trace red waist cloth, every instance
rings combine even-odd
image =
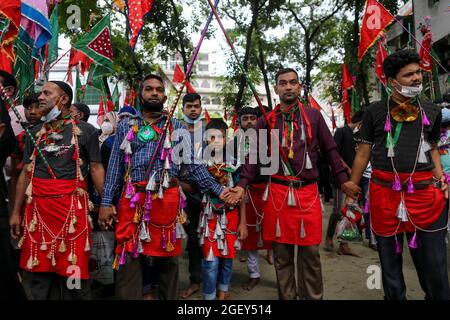
[[[90,251],[90,241],[91,228],[88,216],[88,195],[86,191],[86,184],[83,180],[77,184],[76,180],[46,179],[32,178],[32,201],[26,205],[24,220],[24,235],[21,254],[20,267],[30,272],[52,272],[67,277],[79,277],[84,280],[89,278],[88,264]],[[79,272],[74,268],[68,268],[72,266],[79,266]],[[30,270],[30,259],[34,262]],[[69,262],[69,257],[77,257]]]
[[[181,239],[177,239],[177,241],[173,242],[173,234],[176,229],[176,225],[179,207],[179,187],[173,187],[165,190],[163,199],[153,199],[150,213],[151,221],[146,223],[151,242],[142,241],[143,255],[164,257],[173,256],[177,256],[181,254]],[[118,211],[118,222],[115,229],[115,233],[117,241],[116,253],[121,253],[125,244],[125,252],[133,252],[136,247],[139,236],[139,225],[133,221],[136,211],[142,209],[145,203],[145,192],[140,195],[138,209],[130,207],[130,199],[125,198],[125,192],[119,202]],[[169,252],[161,246],[163,235],[164,234],[166,243],[171,242],[175,249]],[[145,187],[146,183],[139,183]]]
[[[226,217],[227,221],[224,241],[226,242],[228,253],[227,255],[222,255],[222,251],[218,249],[217,245],[217,241],[213,236],[216,229],[217,218],[218,220],[222,216],[215,213],[213,213],[213,218],[210,220],[208,220],[209,236],[204,238],[204,242],[203,247],[204,258],[207,258],[210,251],[211,246],[215,257],[224,258],[234,258],[236,251],[234,247],[235,242],[237,238],[236,234],[238,226],[239,217],[238,216],[238,208],[234,208],[234,209],[226,212]]]
[[[264,215],[264,210],[266,202],[262,200],[265,189],[268,184],[262,183],[257,184],[251,184],[247,192],[246,215],[247,226],[248,232],[248,236],[243,242],[242,246],[242,250],[249,250],[270,249],[272,248],[271,243],[266,241],[262,241],[262,227]],[[256,228],[257,221],[260,225],[260,232],[257,232],[257,226]],[[258,242],[261,240],[262,242],[262,246],[258,246]]]
[[[395,191],[390,187],[382,186],[370,181],[369,201],[372,227],[375,234],[382,236],[390,236],[397,233],[410,232],[414,232],[415,228],[413,224],[422,229],[426,228],[438,219],[444,208],[444,195],[442,191],[431,185],[424,189],[415,190],[412,194],[403,191],[404,199],[408,213],[408,217],[410,221],[402,222],[397,218],[397,211],[401,198],[401,192]],[[372,177],[376,177],[379,179],[390,182],[394,182],[394,173],[375,169],[372,173]],[[425,172],[416,172],[413,176],[413,183],[418,183],[421,181],[432,179],[432,173],[429,171]],[[409,178],[409,173],[398,173],[403,184]]]
[[[263,237],[264,241],[292,244],[300,246],[307,246],[320,244],[322,237],[322,212],[317,183],[310,184],[304,187],[293,190],[296,206],[288,206],[288,193],[289,187],[271,182],[268,200],[265,207],[265,213],[263,223]],[[279,220],[280,231],[280,235],[278,238],[276,232],[277,219]],[[281,176],[275,176],[279,179],[287,179]],[[303,237],[301,237],[301,232],[303,224]]]

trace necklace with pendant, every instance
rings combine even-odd
[[[138,138],[141,142],[145,142],[154,141],[158,139],[158,133],[155,129],[153,123],[158,122],[159,118],[152,123],[148,123],[145,119],[143,119],[144,125],[139,129],[138,134]]]

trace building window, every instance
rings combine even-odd
[[[203,80],[201,84],[201,88],[211,88],[210,82],[207,80]]]
[[[216,97],[217,98],[212,98],[211,101],[212,104],[215,105],[220,105],[221,103],[221,102],[220,98]]]
[[[198,60],[201,61],[208,61],[208,54],[202,53],[201,52],[198,56]]]
[[[207,64],[199,64],[198,66],[198,70],[201,72],[208,72],[209,70],[209,65]]]
[[[202,97],[202,104],[205,105],[210,105],[211,102],[209,98],[207,97]]]

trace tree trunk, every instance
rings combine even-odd
[[[257,18],[259,13],[259,1],[252,1],[252,19],[249,27],[247,31],[246,40],[246,48],[243,63],[244,72],[248,72],[248,62],[250,54],[251,49],[253,32],[257,22]],[[235,108],[237,112],[241,109],[242,105],[242,101],[244,93],[246,86],[246,75],[241,75],[240,83],[238,92],[236,97]]]
[[[263,52],[261,37],[259,37],[258,40],[258,48],[259,52],[258,57],[258,64],[262,74],[263,74],[263,78],[267,97],[268,105],[269,109],[272,110],[272,100],[271,96],[270,85],[266,68],[265,64],[265,60],[264,51]]]
[[[186,49],[183,42],[183,38],[180,31],[178,25],[176,28],[176,32],[178,40],[179,47],[181,56],[182,56],[184,73],[188,76],[186,73],[187,72],[188,62],[187,54]],[[175,20],[179,20],[179,14],[177,10],[175,2],[171,0],[171,4],[173,8]]]
[[[304,96],[307,97],[309,93],[310,89],[311,81],[311,73],[313,66],[314,61],[312,61],[311,54],[311,41],[307,34],[305,34],[305,45],[304,43],[305,49],[306,62],[305,71],[305,79],[303,85],[304,83]]]

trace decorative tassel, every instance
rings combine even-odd
[[[176,237],[178,239],[185,239],[186,237],[187,236],[185,231],[182,225],[178,222],[177,223],[176,228],[177,232]]]
[[[217,221],[216,226],[215,234],[218,236],[219,236],[223,235],[223,231],[220,225],[219,221]]]
[[[237,251],[241,250],[241,243],[239,239],[237,237],[234,243],[234,247]]]
[[[156,189],[156,170],[151,176],[147,184],[146,189],[148,191],[155,191]]]
[[[369,213],[369,201],[368,196],[365,202],[364,209],[364,213]]]
[[[290,174],[289,170],[287,166],[283,160],[281,160],[283,172],[285,176],[289,176]]]
[[[31,255],[30,256],[28,260],[26,265],[27,269],[32,270],[33,268],[33,259]]]
[[[84,249],[85,253],[86,252],[90,251],[90,246],[89,237],[86,237],[86,241]]]
[[[163,178],[163,186],[165,189],[169,188],[170,185],[169,180],[170,180],[169,176],[168,171],[164,171]]]
[[[126,189],[126,193],[125,198],[126,198],[130,199],[133,195],[134,194],[134,190],[132,185],[130,181],[128,181],[127,184]]]
[[[279,219],[277,216],[276,227],[276,237],[279,238],[281,237],[281,231]]]
[[[425,126],[430,126],[430,122],[424,110],[422,110],[422,124]]]
[[[62,253],[66,252],[67,248],[66,247],[66,243],[65,245],[64,239],[62,239],[60,244],[58,252],[59,251],[61,253]]]
[[[171,164],[168,156],[167,158],[166,156],[164,164],[164,169],[168,170],[171,169]]]
[[[384,130],[385,132],[389,132],[391,130],[392,126],[390,121],[390,117],[389,114],[387,114],[384,126]]]
[[[226,226],[228,223],[225,211],[221,216],[221,224],[222,226]]]
[[[79,197],[78,198],[78,203],[77,201],[78,207],[78,209],[81,210],[83,209],[82,204]]]
[[[51,260],[51,264],[54,268],[56,265],[56,260],[54,255],[52,255]]]
[[[390,144],[388,148],[387,157],[394,158],[392,157],[396,157],[395,156],[394,148],[392,144]]]
[[[294,153],[292,148],[290,148],[288,156],[289,159],[293,159],[294,157]]]
[[[414,193],[414,186],[411,175],[408,180],[407,191],[407,193],[411,194]]]
[[[131,198],[130,203],[130,208],[136,208],[139,202],[140,198],[140,193],[135,193],[133,197]]]
[[[134,132],[133,128],[131,128],[128,133],[127,136],[127,141],[132,142],[133,142],[134,138]]]
[[[212,245],[210,242],[210,249],[208,254],[206,258],[206,261],[214,261],[215,257],[213,251]]]
[[[43,242],[40,247],[40,248],[41,251],[45,251],[49,248],[47,248],[47,244],[44,242]]]
[[[72,250],[68,256],[67,260],[70,262],[74,261],[73,260],[73,252]]]
[[[418,163],[428,163],[428,160],[425,149],[425,144],[424,140],[422,140],[420,146],[419,154]]]
[[[401,245],[397,238],[395,238],[395,250],[396,254],[401,254],[403,250]]]
[[[401,183],[399,178],[397,174],[395,174],[394,180],[392,188],[395,191],[401,191],[402,189]]]
[[[137,224],[138,222],[139,224],[139,213],[137,208],[136,208],[133,218],[133,223]]]
[[[261,228],[259,223],[257,222],[256,221],[255,227],[255,231],[256,233],[260,233],[261,232]]]
[[[300,131],[301,132],[300,141],[305,141],[305,132],[304,127],[302,124]]]
[[[412,249],[416,249],[417,247],[417,233],[415,232],[408,244],[409,248]]]
[[[164,249],[168,248],[167,247],[167,245],[165,233],[163,229],[162,234],[160,247]]]
[[[295,195],[294,190],[292,186],[292,184],[290,184],[288,191],[288,206],[295,207],[296,205]]]
[[[149,238],[149,236],[146,223],[144,221],[141,225],[141,228],[139,234],[139,239],[145,241],[147,241]]]
[[[144,210],[143,221],[148,222],[150,222],[151,219],[150,214],[150,209],[147,208]]]
[[[126,165],[130,164],[131,160],[131,155],[129,154],[125,154],[124,156],[124,160],[125,164],[128,164]]]
[[[203,246],[204,245],[204,241],[205,237],[204,236],[200,236],[199,242],[200,246]]]
[[[268,199],[269,189],[270,183],[269,181],[266,185],[265,191],[264,191],[263,195],[262,200],[266,202]]]
[[[27,187],[25,193],[27,197],[32,197],[32,182],[30,182]]]
[[[168,134],[166,134],[165,137],[164,145],[164,149],[168,149],[172,147],[170,139],[170,135]]]
[[[216,242],[217,246],[217,248],[219,251],[223,250],[223,244],[222,240],[218,239]]]
[[[172,243],[176,243],[177,239],[177,237],[176,228],[173,228],[172,231]]]
[[[112,264],[112,269],[114,270],[118,270],[119,264],[119,256],[120,255],[116,254]]]
[[[304,221],[302,218],[301,222],[300,235],[301,240],[302,238],[303,240],[306,236],[304,225]]]
[[[221,252],[221,253],[223,256],[227,256],[228,254],[228,244],[226,243],[229,243],[225,240],[223,243],[223,248]]]
[[[133,250],[132,255],[133,258],[138,258],[139,256],[138,247],[138,243],[135,242],[133,246]]]
[[[143,253],[144,251],[142,243],[142,241],[138,240],[137,251],[139,254]]]
[[[164,194],[163,187],[161,184],[160,187],[158,191],[158,197],[159,199],[163,199],[164,198]]]
[[[309,155],[308,151],[306,154],[306,164],[305,168],[308,170],[308,169],[312,169],[313,168],[311,160],[309,156]]]
[[[403,222],[407,222],[408,220],[408,215],[406,207],[403,198],[400,202],[400,203],[397,210],[397,215],[396,213],[397,218]]]
[[[122,142],[120,146],[120,149],[124,151],[127,149],[127,145],[131,144],[130,143],[127,139],[127,137],[125,137]]]
[[[202,202],[202,204],[206,204],[207,202],[207,196],[205,193],[202,198],[201,204]]]
[[[262,248],[263,246],[262,234],[260,232],[259,235],[257,243],[257,246],[258,248]]]
[[[209,238],[210,234],[209,226],[207,225],[205,229],[204,237],[205,236],[207,238]]]
[[[119,259],[119,265],[124,265],[126,262],[125,250],[125,246],[124,244],[122,252]]]

